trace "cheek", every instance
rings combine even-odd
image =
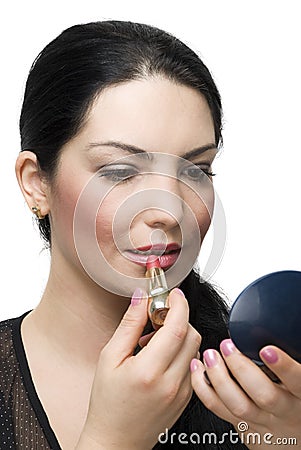
[[[60,240],[63,242],[65,241],[70,242],[73,237],[73,220],[74,212],[79,194],[77,191],[76,186],[72,186],[72,182],[68,182],[68,180],[65,180],[59,184],[59,188],[57,188],[53,198],[52,205],[50,206],[51,210],[51,229],[53,237],[56,241]]]
[[[120,201],[112,195],[109,195],[101,204],[99,208],[95,219],[96,233],[97,240],[100,248],[105,256],[109,252],[113,245],[116,247],[115,241],[117,241],[118,236],[116,235],[116,231],[114,228],[114,219],[116,222],[116,212],[118,208]]]
[[[199,226],[201,237],[202,242],[210,226],[211,220],[210,214],[208,212],[207,208],[204,206],[202,209],[197,212],[196,216]]]
[[[79,176],[71,176],[61,173],[57,177],[54,189],[54,193],[51,199],[50,209],[51,211],[51,223],[52,245],[59,248],[61,252],[67,260],[74,261],[77,257],[77,253],[75,247],[73,224],[75,209],[82,190],[85,185],[86,181],[79,178]],[[84,214],[88,217],[89,209],[89,205],[86,205]]]
[[[101,208],[98,211],[96,218],[96,232],[97,240],[101,249],[104,251],[113,238],[112,232],[113,210],[109,207],[105,207],[108,205],[103,204]]]
[[[197,222],[200,232],[201,236],[201,240],[203,240],[210,226],[212,218],[214,206],[214,193],[213,189],[209,189],[201,194],[197,194],[189,190],[186,191],[185,200],[184,200],[192,212],[194,217]]]
[[[130,236],[131,225],[136,213],[136,203],[133,199],[134,190],[121,189],[113,189],[105,198],[101,203],[97,213],[96,222],[96,234],[98,243],[104,254],[106,254],[113,249],[120,249],[124,247],[128,248]],[[141,210],[143,205],[138,205]]]
[[[104,254],[108,253],[113,244],[112,225],[116,212],[120,203],[120,199],[115,195],[108,195],[103,201],[97,190],[97,186],[92,185],[91,191],[83,191],[86,186],[87,179],[79,179],[75,177],[64,178],[57,181],[55,192],[52,198],[51,211],[51,225],[53,241],[57,243],[64,253],[76,252],[74,238],[74,213],[79,204],[81,225],[80,229],[84,233],[96,232],[98,244]],[[85,199],[77,203],[83,193]],[[81,238],[78,234],[77,239]]]

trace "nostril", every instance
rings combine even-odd
[[[154,222],[152,225],[152,227],[156,228],[160,228],[159,229],[164,227],[164,223],[162,222]]]

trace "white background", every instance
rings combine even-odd
[[[227,244],[224,256],[211,281],[220,286],[232,301],[245,286],[259,276],[281,269],[300,269],[301,220],[299,211],[300,175],[300,133],[301,75],[300,55],[301,35],[299,1],[253,1],[230,0],[166,1],[90,1],[78,2],[56,1],[46,2],[25,0],[17,2],[1,2],[1,63],[0,67],[1,111],[1,163],[0,167],[1,211],[0,247],[1,251],[1,289],[0,320],[18,315],[34,307],[40,299],[47,277],[49,258],[33,225],[31,215],[21,195],[14,174],[14,163],[19,150],[18,120],[25,82],[31,63],[42,48],[64,29],[74,24],[107,19],[139,21],[160,27],[174,34],[199,53],[213,74],[222,95],[225,113],[224,126],[224,149],[214,168],[217,173],[214,182],[225,209],[227,221]]]

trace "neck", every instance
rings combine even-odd
[[[112,336],[129,304],[129,298],[119,297],[104,290],[89,278],[80,268],[70,265],[60,257],[60,261],[52,256],[52,262],[49,277],[46,288],[40,303],[28,317],[28,321],[31,321],[31,327],[36,336],[42,341],[49,351],[54,351],[57,357],[61,358],[65,363],[69,361],[71,365],[95,367],[101,350]]]

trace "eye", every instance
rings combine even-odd
[[[217,175],[210,170],[210,166],[206,166],[199,164],[192,164],[182,169],[184,170],[180,173],[184,176],[188,178],[193,181],[200,181],[205,178],[204,177],[204,176],[211,177]]]
[[[123,182],[130,181],[131,178],[139,174],[139,171],[134,167],[126,165],[121,165],[115,166],[111,165],[107,165],[99,170],[98,172],[98,176],[112,182]]]

